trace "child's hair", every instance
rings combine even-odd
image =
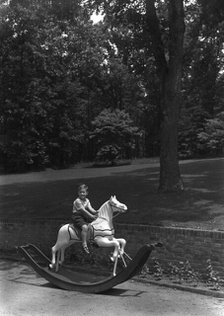
[[[88,191],[88,186],[84,184],[80,184],[78,187],[78,192],[82,191],[80,190],[84,190]]]

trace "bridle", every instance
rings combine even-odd
[[[126,211],[121,211],[119,212],[118,210],[117,214],[112,216],[113,219],[120,215],[121,214],[125,212]],[[116,206],[112,204],[114,203],[109,202],[109,204],[112,210],[112,211],[114,215],[114,212],[113,207],[114,207]]]

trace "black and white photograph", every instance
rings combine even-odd
[[[224,2],[219,0],[0,0],[0,316],[9,316],[224,316]]]

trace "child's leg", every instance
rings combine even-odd
[[[82,236],[82,243],[84,251],[89,254],[89,250],[87,244],[87,235],[88,227],[85,223],[82,227],[81,238]]]

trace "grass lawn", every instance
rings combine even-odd
[[[116,221],[122,223],[136,223],[166,226],[192,227],[196,228],[224,230],[224,158],[211,160],[189,161],[180,165],[182,175],[185,185],[185,191],[181,193],[159,194],[157,192],[158,185],[159,167],[152,164],[137,170],[130,170],[124,166],[121,172],[112,173],[110,176],[99,176],[86,179],[74,179],[40,182],[24,182],[0,186],[0,218],[17,218],[21,219],[38,218],[61,218],[63,222],[70,218],[73,200],[76,198],[76,190],[77,186],[81,181],[89,185],[89,197],[92,204],[96,209],[112,195],[116,195],[119,200],[127,205],[129,209],[128,213],[122,215],[116,218]]]

